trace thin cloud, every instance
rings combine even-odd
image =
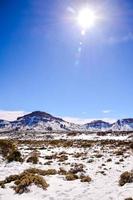
[[[102,113],[107,114],[112,112],[112,110],[103,110]]]
[[[26,114],[28,114],[24,111],[10,111],[0,110],[0,119],[11,121],[18,119],[16,118],[19,117],[20,117]]]
[[[116,119],[110,118],[102,118],[98,119],[94,118],[87,118],[81,119],[83,118],[78,118],[66,116],[67,117],[62,117],[64,120],[72,123],[79,124],[85,124],[95,120],[102,120],[106,122],[112,123],[116,122]]]
[[[126,35],[125,35],[117,37],[112,36],[106,39],[105,40],[106,43],[110,44],[114,45],[112,44],[116,44],[123,43],[133,41],[133,33],[131,32],[130,32]]]
[[[82,115],[88,114],[84,111],[83,110]]]

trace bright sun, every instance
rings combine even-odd
[[[89,29],[94,26],[96,22],[96,17],[97,19],[95,12],[93,10],[86,8],[83,9],[79,11],[77,19],[78,23],[82,29],[82,31],[86,32],[87,29]]]

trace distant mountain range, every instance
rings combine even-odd
[[[86,124],[82,125],[72,123],[65,121],[62,119],[51,115],[51,114],[44,112],[38,111],[36,111],[18,118],[16,119],[18,120],[12,121],[0,120],[0,129],[1,131],[10,130],[22,130],[41,131],[75,131],[73,130],[82,131],[132,131],[133,129],[133,118],[124,119],[118,120],[114,123],[113,124],[100,120],[95,120]]]

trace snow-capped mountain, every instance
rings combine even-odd
[[[12,126],[10,122],[5,120],[1,120],[0,118],[0,129],[10,129]]]
[[[127,119],[123,119],[119,120],[113,124],[112,125],[112,130],[115,131],[120,131],[118,130],[123,131],[132,131],[133,129],[133,118],[129,118]]]
[[[22,130],[41,131],[74,131],[72,130],[79,131],[129,131],[133,130],[133,118],[119,120],[112,124],[101,120],[95,120],[86,124],[82,125],[80,125],[68,122],[58,117],[56,117],[48,113],[39,111],[36,111],[18,118],[17,119],[17,120],[11,122],[4,120],[0,120],[0,129],[1,131],[6,130]]]
[[[17,118],[17,120],[12,122],[12,127],[16,129],[23,130],[27,130],[44,131],[53,131],[57,130],[59,131],[63,130],[67,131],[68,130],[75,129],[76,127],[76,125],[72,123],[67,122],[60,118],[53,116],[52,115],[45,112],[37,111],[36,111],[21,117]]]
[[[91,122],[84,125],[83,126],[86,130],[90,130],[97,131],[98,130],[103,131],[111,129],[112,125],[110,123],[102,121],[103,120],[95,120]]]

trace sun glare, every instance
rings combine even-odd
[[[87,29],[89,29],[95,25],[96,21],[96,13],[92,10],[88,8],[85,8],[79,11],[77,19],[78,23],[82,29],[82,32],[86,32]]]

